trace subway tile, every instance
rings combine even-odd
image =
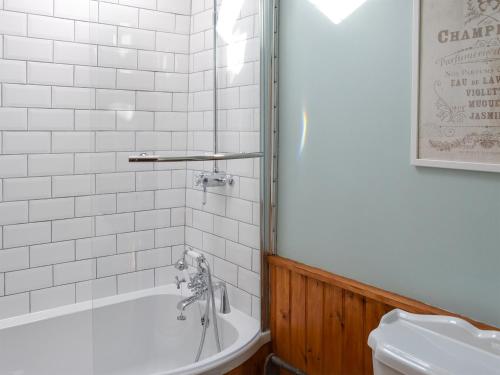
[[[51,288],[44,289],[31,292],[31,311],[34,312],[52,309],[57,307],[75,303],[75,285],[67,285],[59,286]]]
[[[135,180],[134,173],[113,173],[111,174],[100,174],[96,176],[96,191],[98,194],[135,191]]]
[[[152,9],[156,9],[156,0],[119,0],[120,4],[125,5],[127,5],[139,8]]]
[[[27,18],[26,14],[15,12],[4,11],[0,10],[0,34],[13,35],[25,36],[27,28]]]
[[[226,211],[227,217],[237,220],[249,223],[252,223],[252,218],[253,212],[252,203],[248,201],[235,198],[231,197],[227,197],[226,204]]]
[[[38,14],[53,15],[53,0],[4,0],[4,8],[7,10],[11,10],[20,12]]]
[[[154,11],[155,10],[140,9],[139,14],[139,28],[143,29],[167,32],[175,32],[175,15],[170,13]]]
[[[96,108],[103,110],[131,110],[135,109],[136,93],[132,91],[118,90],[113,90],[97,89],[96,94]]]
[[[188,118],[187,113],[171,112],[156,112],[155,115],[155,130],[160,131],[180,131],[187,130]]]
[[[159,91],[178,92],[188,92],[188,74],[170,73],[160,73],[156,72],[155,75],[155,89]]]
[[[144,270],[146,271],[135,272],[118,276],[118,294],[127,293],[143,289],[154,288],[154,270]]]
[[[52,178],[53,182],[53,197],[66,197],[87,195],[94,194],[95,190],[95,177],[92,175],[77,175],[73,176],[57,176]]]
[[[225,258],[229,261],[240,266],[248,269],[252,269],[252,249],[246,246],[230,241],[226,241],[226,254]]]
[[[97,258],[97,277],[101,278],[106,276],[115,275],[132,272],[135,270],[135,258],[134,253],[126,253],[112,256]]]
[[[132,27],[138,28],[138,23],[139,16],[138,14],[139,10],[135,8],[113,4],[101,2],[99,4],[99,22],[101,23]]]
[[[239,242],[245,245],[249,246],[253,248],[258,248],[260,245],[260,234],[259,227],[257,226],[240,222],[239,225]]]
[[[0,203],[0,225],[14,224],[25,223],[28,221],[28,201],[19,201],[17,202],[8,202]]]
[[[31,176],[43,176],[64,175],[73,174],[73,163],[74,163],[72,154],[45,154],[41,155],[28,155],[28,174]]]
[[[155,33],[156,32],[152,31],[130,28],[118,27],[118,45],[122,47],[138,49],[147,50],[155,50]]]
[[[152,190],[169,189],[172,187],[172,171],[146,171],[144,172],[137,172],[136,177],[136,191]]]
[[[156,50],[163,52],[168,52],[185,54],[189,53],[189,36],[185,35],[171,33],[157,32],[156,39]]]
[[[114,111],[98,110],[75,110],[75,130],[114,130],[116,122],[116,115]]]
[[[155,111],[172,111],[172,93],[152,92],[148,92],[143,91],[137,92],[136,99],[136,110]]]
[[[260,279],[259,274],[255,273],[244,268],[239,267],[238,272],[238,287],[251,294],[255,296],[260,296]]]
[[[184,206],[186,201],[185,198],[185,189],[170,189],[168,190],[159,190],[155,191],[155,208],[170,208]]]
[[[42,221],[71,218],[73,217],[75,212],[74,205],[74,198],[58,198],[56,199],[49,199],[33,200],[29,202],[29,218],[31,222]]]
[[[153,210],[137,212],[135,214],[135,229],[140,230],[157,229],[159,228],[170,227],[171,223],[171,211],[168,209],[163,209],[159,210]]]
[[[20,247],[0,251],[0,272],[6,272],[20,270],[29,268],[29,247]]]
[[[9,60],[0,60],[0,82],[7,83],[22,83],[22,84],[26,83],[26,62],[21,61]],[[1,19],[0,24],[1,26]]]
[[[74,39],[74,21],[51,17],[34,15],[30,14],[28,17],[28,37],[47,39],[73,41]]]
[[[21,293],[0,298],[0,319],[3,319],[29,313],[30,302],[29,293]]]
[[[155,90],[154,74],[153,72],[149,72],[133,70],[117,70],[117,88],[121,89],[136,90]]]
[[[117,236],[117,249],[118,253],[125,253],[138,251],[150,249],[154,248],[154,242],[155,238],[153,229],[148,231],[138,231],[129,233],[119,234]]]
[[[109,277],[92,280],[76,283],[76,298],[77,302],[81,302],[96,299],[112,296],[117,294],[117,283],[116,276]]]
[[[0,130],[27,130],[27,108],[0,108]]]
[[[5,278],[5,288],[6,294],[12,294],[50,287],[52,284],[52,267],[46,267],[34,268],[6,273]]]
[[[185,230],[185,244],[194,248],[202,249],[202,236],[203,232],[200,230],[190,227],[186,227]]]
[[[167,266],[172,264],[172,251],[170,247],[162,248],[141,251],[137,252],[137,269],[140,270],[149,269]]]
[[[190,16],[176,15],[176,23],[175,32],[178,33],[188,35],[190,34],[191,21],[191,17]]]
[[[226,242],[224,238],[208,233],[204,232],[202,237],[203,245],[203,250],[207,252],[220,258],[224,258],[226,254]]]
[[[238,222],[224,217],[218,216],[214,216],[214,234],[215,234],[232,241],[238,241]]]
[[[96,135],[96,151],[100,152],[111,151],[133,151],[135,148],[135,133],[131,132],[98,132]]]
[[[214,267],[213,271],[215,276],[227,282],[236,286],[238,279],[238,268],[236,265],[222,259],[215,257],[214,260]]]
[[[172,134],[169,132],[138,132],[136,135],[136,149],[139,151],[150,150],[155,151],[164,151],[172,149]]]
[[[98,65],[102,67],[122,68],[127,69],[136,69],[138,61],[137,50],[122,48],[102,46],[99,46],[99,58]]]
[[[15,154],[38,153],[46,153],[50,152],[50,132],[4,132],[3,137],[3,152],[6,154]]]
[[[54,132],[52,135],[52,151],[56,153],[81,152],[91,152],[95,151],[95,137],[94,133],[90,132]]]
[[[100,173],[113,172],[115,169],[115,153],[84,153],[82,154],[75,154],[75,174]]]
[[[97,65],[97,46],[88,44],[67,42],[55,41],[54,44],[54,62],[59,63],[71,64],[80,65]]]
[[[117,130],[121,131],[144,130],[152,130],[154,127],[154,112],[130,111],[118,111],[117,114]]]
[[[155,197],[154,192],[150,191],[142,192],[119,193],[117,196],[117,213],[126,212],[130,212],[150,210],[154,208],[155,202],[154,203]]]
[[[3,105],[7,107],[37,107],[42,108],[47,107],[51,107],[51,88],[48,86],[22,85],[8,84],[4,84],[2,92]]]
[[[68,284],[77,282],[84,281],[96,278],[96,262],[95,258],[90,260],[84,260],[54,265],[54,285]]]
[[[103,236],[81,239],[76,240],[76,260],[100,257],[116,254],[116,235],[110,235],[108,236]]]
[[[81,20],[90,20],[90,0],[54,0],[54,16],[63,18]]]
[[[0,178],[17,177],[27,177],[27,155],[2,155],[0,158]]]
[[[155,246],[158,247],[181,245],[184,243],[184,226],[179,227],[163,228],[155,230]]]
[[[13,178],[4,180],[3,189],[4,201],[10,201],[21,200],[51,198],[51,182],[50,177],[33,177],[31,178]]]
[[[31,131],[50,131],[73,130],[74,124],[74,111],[66,109],[38,109],[30,108],[28,111],[28,129]]]
[[[95,108],[96,97],[95,90],[88,88],[60,87],[52,87],[52,107],[55,108],[87,109],[91,109]]]
[[[75,81],[75,86],[83,87],[98,88],[116,88],[116,70],[112,68],[107,68],[84,66],[76,66],[74,75]]]
[[[108,46],[117,46],[117,27],[115,26],[102,24],[83,22],[75,22],[75,41],[82,43],[92,44]]]
[[[92,216],[110,214],[116,213],[116,196],[113,194],[107,194],[103,195],[95,195],[79,197],[75,198],[75,216]]]
[[[75,259],[75,246],[74,241],[68,241],[64,242],[58,242],[40,245],[30,246],[30,267],[36,267],[72,261],[76,260]]]
[[[191,6],[190,2],[183,0],[158,0],[158,5],[157,3],[158,10],[164,11],[167,12],[179,14],[190,15],[191,13]]]
[[[9,59],[35,61],[43,61],[50,62],[53,58],[53,41],[47,40],[10,36],[4,36],[4,58]]]
[[[90,237],[94,235],[93,222],[93,218],[89,217],[82,218],[77,218],[61,220],[53,221],[52,224],[52,241],[60,241]]]
[[[124,213],[126,214],[121,214],[98,216],[95,218],[96,224],[96,235],[100,236],[118,233],[132,232],[134,229],[134,213]]]
[[[175,69],[175,59],[173,53],[169,53],[154,51],[138,51],[138,68],[141,70],[158,71],[173,72]]]

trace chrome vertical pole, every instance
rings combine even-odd
[[[270,285],[269,268],[267,260],[267,255],[276,254],[276,205],[277,191],[276,187],[277,181],[277,122],[277,118],[278,44],[279,0],[260,0],[261,37],[260,60],[260,116],[261,146],[264,156],[261,160],[261,179],[260,183],[261,201],[261,219],[260,223],[261,243],[261,328],[264,332],[269,329],[270,311]]]
[[[217,0],[213,0],[213,39],[213,98],[214,103],[213,108],[213,120],[214,124],[213,126],[214,150],[214,154],[218,154],[218,95],[217,90],[218,86],[217,77],[217,31],[218,11],[218,7]],[[218,173],[218,162],[214,160],[214,167],[213,169],[214,173]]]

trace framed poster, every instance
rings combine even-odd
[[[500,0],[414,0],[414,37],[413,86],[412,165],[421,166],[500,172]]]

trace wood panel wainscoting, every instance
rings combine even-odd
[[[367,342],[369,333],[378,326],[381,317],[396,307],[410,312],[424,314],[457,315],[402,296],[398,295],[277,256],[269,256],[271,297],[271,328],[273,351],[282,358],[309,375],[323,374],[328,375],[351,375],[372,374],[372,354]],[[465,318],[480,329],[495,329],[496,328]]]

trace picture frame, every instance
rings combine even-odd
[[[419,167],[429,167],[494,172],[500,172],[500,82],[489,85],[489,79],[500,80],[500,0],[413,0],[412,68],[411,165]],[[487,103],[485,108],[474,108],[476,102]],[[498,55],[483,55],[494,50],[498,51]],[[469,58],[475,56],[491,56],[488,58]],[[451,6],[459,4],[460,11]],[[477,73],[494,71],[497,74]],[[493,45],[495,38],[499,46]],[[493,107],[488,106],[493,101]]]

